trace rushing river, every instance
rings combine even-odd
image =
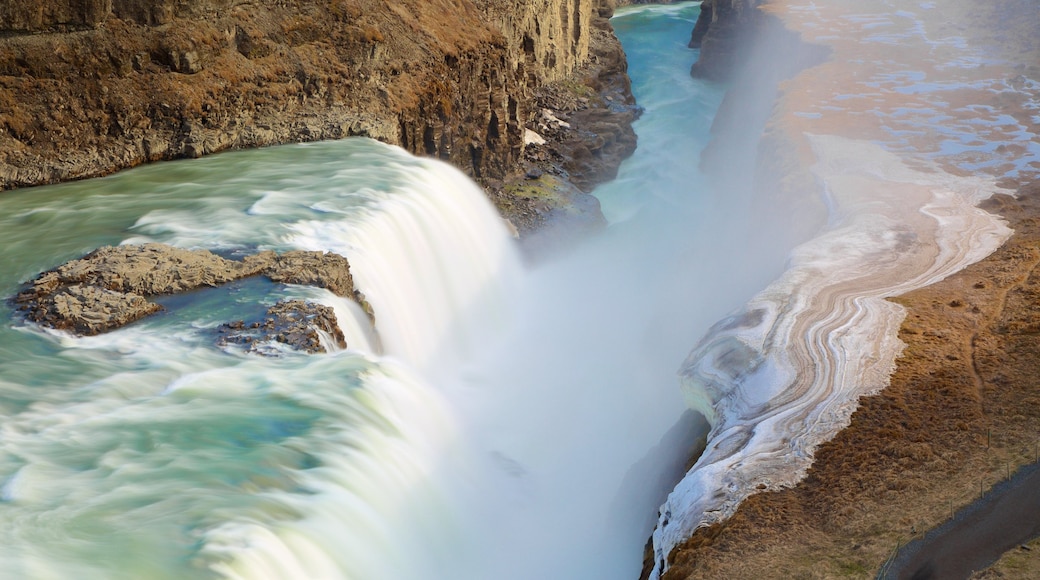
[[[232,578],[474,579],[485,578],[635,578],[660,503],[679,475],[701,424],[685,415],[674,369],[710,323],[745,300],[770,277],[741,256],[744,199],[708,195],[694,168],[722,90],[692,82],[687,73],[696,53],[683,48],[699,8],[682,5],[622,9],[613,21],[628,52],[636,96],[647,111],[637,126],[641,145],[615,182],[598,191],[612,225],[604,235],[530,270],[522,267],[513,243],[477,187],[448,166],[364,139],[271,148],[147,166],[106,178],[0,194],[0,294],[8,298],[33,275],[106,244],[153,241],[230,253],[258,250],[320,249],[344,254],[376,312],[381,351],[352,305],[324,291],[251,280],[163,301],[167,312],[101,337],[75,338],[24,325],[5,301],[0,315],[0,576],[7,578],[151,579]],[[284,297],[302,297],[336,307],[350,347],[330,354],[263,358],[214,346],[217,325],[254,316]]]

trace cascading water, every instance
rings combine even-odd
[[[364,139],[273,148],[144,167],[108,178],[11,193],[0,196],[0,295],[9,296],[34,274],[105,244],[153,241],[220,251],[318,249],[347,255],[358,285],[375,309],[377,338],[356,306],[321,290],[249,280],[167,301],[170,311],[101,337],[75,338],[8,323],[0,326],[0,573],[18,578],[352,578],[356,579],[633,578],[658,505],[679,474],[699,425],[686,418],[673,369],[711,322],[741,303],[772,276],[743,255],[745,199],[730,195],[712,202],[699,195],[689,160],[704,143],[721,90],[696,84],[685,74],[696,54],[681,48],[697,14],[696,4],[620,9],[615,24],[629,53],[635,93],[647,111],[637,127],[642,145],[615,182],[597,192],[613,225],[604,235],[532,271],[522,272],[506,231],[476,186],[449,167]],[[266,359],[213,347],[214,327],[231,319],[249,318],[285,297],[301,297],[334,306],[348,341],[347,351]],[[5,302],[0,316],[15,317]]]
[[[324,291],[252,281],[200,292],[185,305],[170,304],[172,312],[101,337],[74,338],[7,325],[4,330],[2,456],[4,539],[0,569],[20,577],[139,578],[392,578],[453,577],[465,527],[455,499],[466,484],[466,448],[445,397],[418,375],[435,355],[462,358],[467,347],[457,336],[478,344],[482,337],[471,319],[489,320],[504,310],[499,301],[519,265],[507,233],[478,188],[454,169],[366,139],[280,148],[146,168],[101,180],[8,196],[4,231],[14,240],[36,239],[46,252],[7,254],[3,293],[69,249],[112,240],[47,235],[76,229],[85,211],[129,225],[128,241],[155,241],[228,250],[256,246],[265,249],[320,248],[350,255],[359,284],[386,315],[376,326],[390,359],[375,355],[370,331],[358,307]],[[286,296],[303,297],[335,306],[350,349],[321,356],[286,355],[272,360],[213,348],[214,326]]]
[[[491,333],[505,325],[508,311],[500,303],[518,283],[519,261],[517,251],[502,222],[477,186],[461,173],[445,165],[421,161],[412,162],[423,171],[403,172],[398,189],[409,191],[409,196],[396,192],[375,194],[373,206],[362,212],[337,210],[319,201],[318,210],[343,215],[342,221],[310,220],[291,225],[290,245],[306,249],[331,251],[349,256],[358,287],[364,288],[375,310],[379,312],[379,335],[388,352],[423,370],[456,368]]]

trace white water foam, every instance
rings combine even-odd
[[[385,363],[363,373],[361,387],[337,392],[335,374],[343,371],[334,361],[308,365],[302,375],[264,374],[264,380],[277,392],[323,411],[322,419],[297,446],[320,459],[320,467],[296,473],[297,485],[308,492],[279,493],[272,497],[294,516],[273,521],[236,518],[206,532],[201,558],[222,577],[242,580],[298,578],[343,579],[453,577],[465,548],[463,512],[452,501],[455,488],[466,485],[466,462],[460,460],[455,422],[441,397],[403,367]],[[298,388],[300,380],[308,385],[305,391]]]
[[[509,293],[515,291],[520,279],[520,259],[511,237],[482,191],[462,173],[448,165],[429,160],[414,160],[403,174],[399,183],[389,192],[371,191],[366,210],[345,214],[341,220],[306,220],[293,224],[289,244],[302,249],[332,251],[348,257],[355,283],[373,306],[379,336],[386,353],[401,358],[425,372],[458,368],[485,340],[508,324]]]
[[[76,338],[60,333],[48,334],[64,360],[98,379],[61,392],[63,385],[46,387],[51,396],[4,420],[0,429],[0,482],[6,526],[0,568],[26,578],[172,578],[221,576],[235,578],[477,578],[467,554],[476,525],[464,500],[477,494],[470,471],[485,461],[472,459],[439,383],[427,380],[438,371],[448,376],[508,322],[507,291],[515,286],[520,266],[511,237],[479,188],[458,171],[438,162],[416,159],[397,148],[363,140],[286,148],[286,155],[319,153],[332,160],[319,170],[291,180],[297,187],[235,191],[207,183],[201,168],[197,184],[208,196],[186,208],[153,210],[136,221],[134,240],[237,250],[254,245],[281,251],[297,248],[341,252],[351,260],[357,286],[371,296],[381,335],[377,338],[360,306],[324,290],[291,286],[264,297],[299,296],[334,307],[350,348],[321,356],[285,356],[276,361],[212,348],[215,320],[193,321],[164,314],[99,337]],[[72,549],[81,530],[70,522],[43,541],[47,526],[30,523],[38,518],[81,522],[96,533]],[[265,289],[253,288],[229,297],[236,304]],[[219,166],[219,158],[201,159],[191,167]],[[212,204],[220,220],[198,219]],[[225,308],[228,298],[212,295],[205,299]],[[380,353],[380,337],[391,358],[359,353]],[[3,392],[31,392],[15,385]]]

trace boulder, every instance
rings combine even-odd
[[[272,343],[284,344],[295,350],[312,354],[328,352],[330,342],[340,349],[348,347],[340,329],[333,309],[327,306],[298,300],[284,300],[271,307],[267,312],[263,320],[247,324],[243,320],[225,324],[220,328],[221,336],[217,343],[222,346],[235,344],[244,345],[249,352],[267,356],[277,356],[282,351],[271,347]]]
[[[138,294],[115,291],[88,285],[75,284],[68,286],[63,286],[54,292],[40,297],[29,310],[29,318],[42,326],[68,331],[80,335],[96,335],[128,324],[160,310],[160,306],[147,300]]]

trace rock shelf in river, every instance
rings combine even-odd
[[[235,280],[262,275],[275,282],[316,286],[357,301],[372,320],[372,311],[363,295],[354,288],[348,261],[338,254],[316,251],[294,251],[280,254],[267,250],[238,261],[224,258],[202,249],[189,250],[158,243],[147,243],[138,245],[106,246],[37,276],[14,300],[29,320],[41,326],[70,332],[77,335],[95,335],[116,329],[162,310],[162,306],[150,301],[151,297],[183,293],[205,287],[216,287]],[[317,352],[309,340],[295,347],[310,352]]]

